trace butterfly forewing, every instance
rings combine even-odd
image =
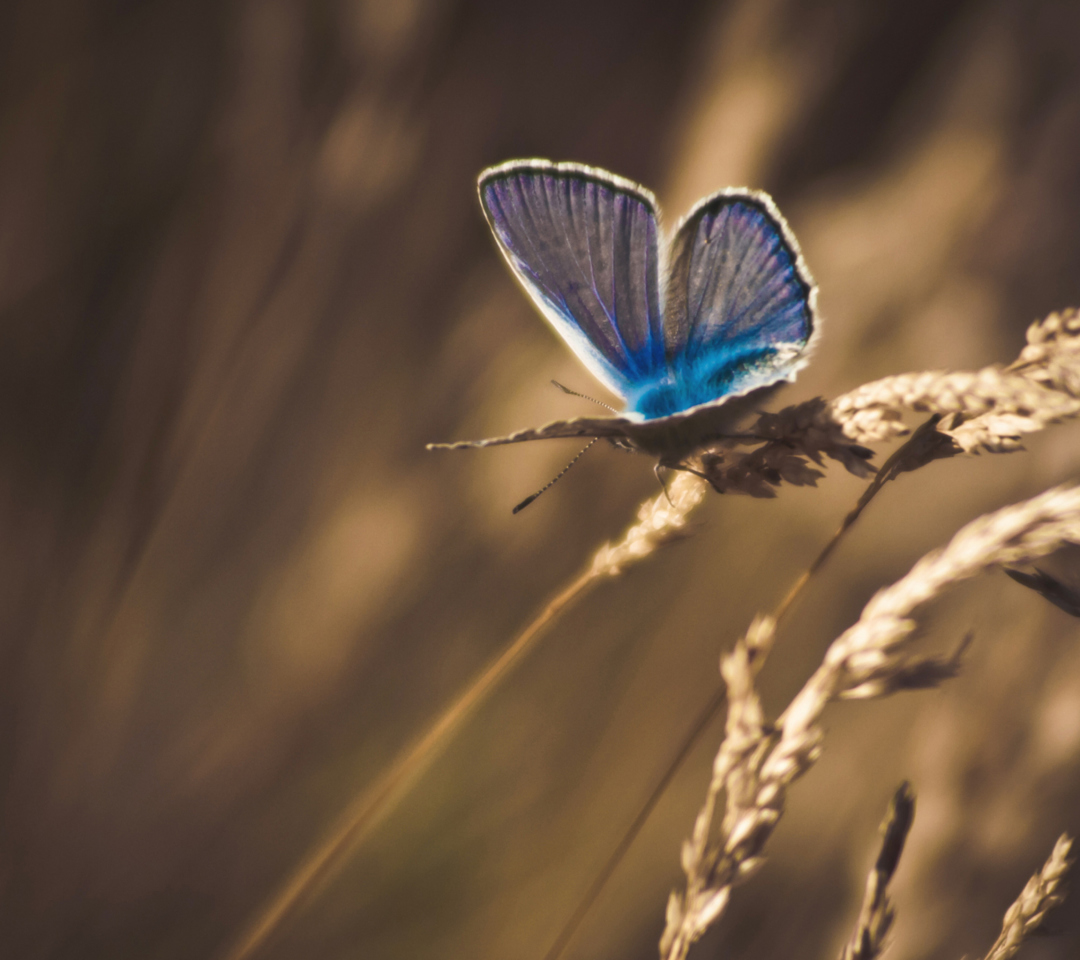
[[[627,396],[634,384],[656,372],[665,362],[658,279],[658,244],[655,205],[649,192],[611,174],[576,165],[524,160],[489,169],[480,176],[479,191],[483,209],[504,256],[545,317],[595,375],[618,395]]]
[[[789,228],[766,195],[749,191],[727,191],[701,202],[686,219],[673,238],[666,304],[665,331],[667,355],[690,367],[706,366],[724,357],[762,356],[776,350],[774,369],[757,372],[776,381],[795,371],[814,326],[814,285]]]

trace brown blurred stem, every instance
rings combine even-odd
[[[608,858],[588,889],[579,901],[574,913],[567,922],[545,956],[544,960],[558,960],[598,896],[627,852],[684,761],[717,713],[726,698],[724,691],[719,689],[698,716],[689,734],[684,740],[679,751],[655,787],[619,843]]]
[[[390,767],[354,801],[330,833],[306,858],[255,917],[225,955],[225,960],[245,960],[254,955],[280,925],[319,884],[326,881],[358,842],[364,839],[416,777],[430,765],[451,737],[509,670],[521,660],[545,628],[601,578],[591,567],[559,593],[505,650],[494,659],[477,678],[438,718],[422,736],[402,752]]]
[[[776,609],[774,617],[778,622],[789,610],[815,573],[819,571],[847,532],[886,483],[902,473],[916,469],[934,459],[952,455],[956,449],[951,439],[935,429],[941,417],[936,414],[915,430],[910,438],[887,459],[828,543],[788,592]],[[692,725],[665,772],[597,876],[582,897],[573,913],[558,935],[544,960],[558,960],[571,940],[601,891],[631,846],[681,766],[726,700],[723,689],[717,691]]]
[[[938,414],[929,419],[913,432],[912,436],[887,459],[867,487],[852,510],[846,515],[837,531],[811,564],[795,583],[773,613],[778,622],[798,597],[813,575],[822,567],[851,526],[855,523],[865,508],[880,491],[886,482],[894,479],[901,473],[913,470],[943,455],[944,448],[953,448],[952,440],[937,431],[936,427],[941,418]]]

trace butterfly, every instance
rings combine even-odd
[[[615,417],[580,417],[489,439],[428,445],[430,449],[463,449],[564,437],[606,438],[618,446],[657,457],[657,468],[692,469],[686,459],[709,443],[729,434],[737,420],[804,366],[818,328],[815,285],[790,228],[767,193],[746,189],[725,189],[702,200],[680,221],[668,243],[660,235],[658,202],[645,187],[596,167],[531,159],[511,161],[482,171],[477,184],[483,212],[509,268],[548,322],[596,378],[625,402],[625,409]]]

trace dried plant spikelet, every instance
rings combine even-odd
[[[907,432],[900,418],[902,410],[957,415],[965,422],[949,433],[967,453],[977,449],[983,437],[1015,437],[1042,429],[1051,423],[1080,413],[1080,398],[1042,385],[1025,375],[989,366],[976,374],[937,372],[897,375],[864,385],[834,401],[830,411],[834,420],[840,423],[846,436],[860,443],[874,442]],[[970,424],[977,419],[983,421],[976,426]]]
[[[952,416],[953,422],[940,428],[965,452],[1006,452],[1018,449],[1023,436],[1080,413],[1080,312],[1070,310],[1053,314],[1029,327],[1028,343],[1016,361],[1006,369],[995,364],[975,372],[924,372],[892,376],[864,385],[834,400],[818,419],[841,425],[845,437],[863,444],[884,440],[907,432],[901,418],[905,409]]]
[[[667,489],[644,503],[639,510],[637,522],[628,529],[621,540],[604,544],[593,557],[591,576],[616,576],[629,564],[647,557],[659,547],[684,533],[690,513],[704,500],[705,486],[701,480],[692,474],[680,472],[669,483]]]
[[[1027,332],[1027,345],[1010,368],[1054,389],[1065,391],[1075,396],[1080,396],[1080,310],[1070,309],[1049,315],[1045,320],[1031,324]]]
[[[666,908],[666,923],[669,928],[674,928],[678,926],[682,919],[682,899],[673,891],[669,896]]]
[[[690,839],[683,844],[682,866],[689,879],[684,894],[672,892],[667,925],[661,943],[661,955],[680,958],[726,907],[733,883],[754,874],[763,861],[752,854],[760,837],[771,829],[771,811],[753,807],[758,785],[754,772],[767,739],[763,732],[763,711],[752,680],[775,635],[775,620],[771,617],[756,617],[747,633],[721,661],[721,671],[728,685],[727,736],[716,758],[706,801],[695,821]],[[714,821],[717,799],[725,789],[730,800],[720,833],[727,843],[710,842],[711,825]]]
[[[698,914],[706,929],[726,907],[730,897],[730,886],[703,898],[698,908]]]
[[[758,872],[765,864],[765,857],[749,858],[739,865],[738,872],[738,880],[741,882],[749,879]]]
[[[768,615],[756,615],[746,633],[743,643],[751,655],[752,660],[759,661],[761,657],[770,651],[775,638],[777,623],[775,617]]]
[[[855,930],[841,953],[841,960],[872,960],[881,955],[886,946],[886,938],[895,918],[895,911],[888,895],[888,886],[897,867],[914,815],[914,796],[907,783],[902,783],[894,796],[881,828],[882,840],[878,857],[867,879],[864,898]]]
[[[1041,924],[1047,912],[1065,899],[1060,887],[1073,862],[1068,858],[1073,841],[1064,833],[1058,840],[1050,856],[1041,870],[1030,879],[1017,899],[1006,912],[1001,933],[997,940],[986,955],[985,960],[1010,960],[1018,951],[1021,945]]]

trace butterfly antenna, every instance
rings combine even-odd
[[[579,392],[573,390],[554,380],[550,382],[566,394],[589,400],[594,403],[616,413],[618,412],[616,408],[604,402]]]
[[[555,484],[561,477],[565,475],[574,464],[579,460],[582,455],[596,443],[598,438],[594,437],[556,476],[543,487],[535,493],[525,499],[513,508],[512,513],[516,514],[532,503],[542,494]]]

